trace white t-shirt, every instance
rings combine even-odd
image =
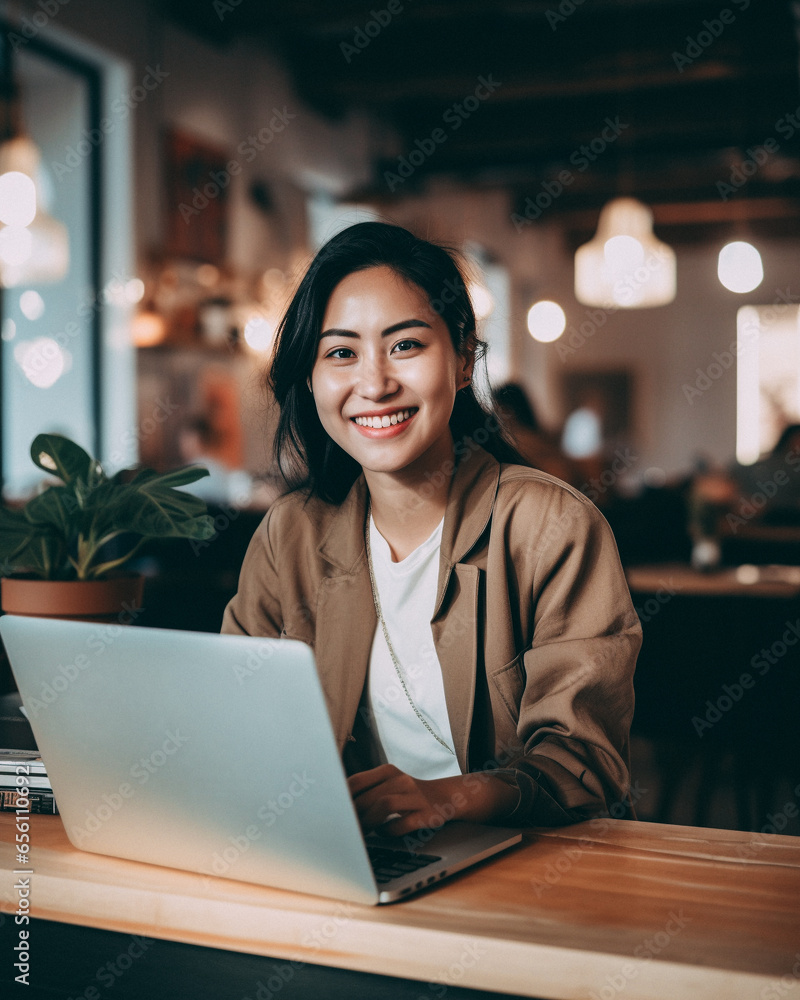
[[[370,542],[375,580],[388,633],[411,697],[434,731],[452,749],[454,745],[445,699],[441,667],[435,650],[430,622],[435,605],[443,520],[427,540],[400,562],[392,562],[390,547],[370,518]],[[455,755],[439,743],[423,724],[410,704],[395,670],[379,621],[372,646],[368,679],[368,701],[374,724],[373,733],[381,760],[391,763],[415,778],[430,779],[461,774]]]

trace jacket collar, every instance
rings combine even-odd
[[[478,541],[490,518],[500,475],[500,466],[497,460],[481,447],[463,445],[456,448],[463,452],[454,471],[444,518],[436,610],[438,611],[452,566],[462,560]],[[366,515],[367,486],[362,472],[332,517],[330,525],[319,546],[319,552],[327,561],[348,575],[362,570],[365,557],[364,531]]]

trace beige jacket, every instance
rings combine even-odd
[[[525,466],[501,465],[484,450],[472,445],[454,471],[443,527],[437,597],[432,626],[458,762],[463,773],[499,768],[520,787],[520,801],[507,824],[560,825],[596,815],[627,801],[629,732],[633,709],[633,672],[642,637],[610,528],[591,500],[558,480]],[[373,765],[364,711],[359,712],[376,622],[364,543],[366,486],[362,475],[339,507],[294,492],[275,501],[254,535],[242,566],[238,592],[226,609],[221,631],[298,639],[312,646],[338,743],[349,774]]]

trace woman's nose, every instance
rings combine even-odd
[[[398,386],[397,380],[392,374],[388,362],[381,359],[365,360],[360,369],[357,390],[362,397],[373,399],[379,399],[391,394],[397,390]]]

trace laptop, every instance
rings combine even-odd
[[[375,905],[399,900],[522,840],[520,830],[453,822],[398,838],[363,835],[349,790],[310,646],[293,641],[6,615],[0,618],[0,633],[69,838],[78,849],[206,874],[210,889],[219,877]]]

